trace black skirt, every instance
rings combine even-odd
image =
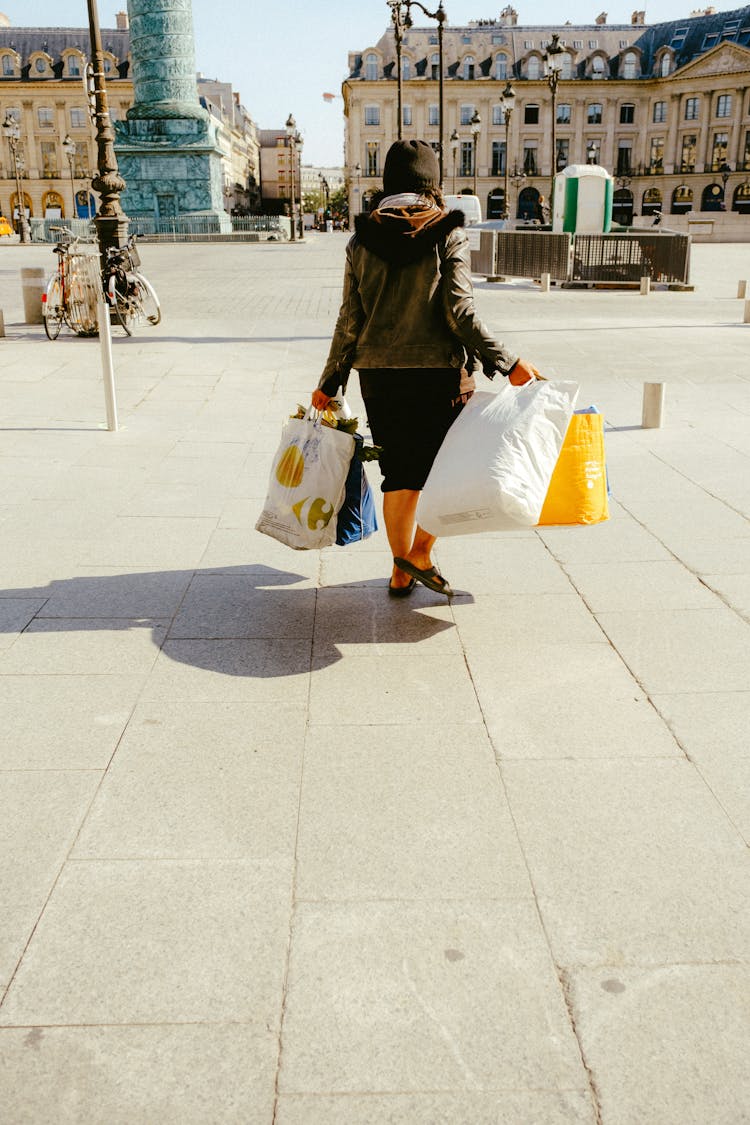
[[[369,369],[359,371],[361,391],[374,444],[383,447],[379,462],[383,477],[382,492],[405,489],[421,490],[440,446],[448,430],[462,408],[463,402],[458,398],[462,372],[455,368],[441,369]]]

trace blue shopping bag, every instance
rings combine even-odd
[[[348,545],[368,537],[378,529],[373,495],[366,477],[364,466],[359,455],[363,442],[362,436],[354,433],[355,449],[346,480],[344,502],[338,513],[336,541],[336,545]]]

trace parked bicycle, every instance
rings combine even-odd
[[[44,325],[46,334],[50,340],[57,340],[64,322],[77,334],[84,336],[97,334],[97,314],[96,310],[99,280],[98,257],[82,248],[83,239],[73,236],[65,227],[53,227],[60,237],[53,250],[58,259],[55,273],[51,276],[42,299]]]
[[[112,247],[107,249],[103,278],[105,294],[117,319],[127,334],[131,335],[136,324],[145,322],[155,326],[161,321],[160,303],[152,285],[140,271],[140,258],[135,243],[135,235],[131,235],[125,247]]]

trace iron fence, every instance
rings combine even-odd
[[[494,274],[515,277],[539,278],[547,272],[553,280],[568,280],[571,237],[568,233],[555,234],[544,231],[500,231],[496,233],[495,263]]]
[[[128,225],[130,232],[147,241],[239,241],[284,240],[290,236],[289,218],[283,216],[261,215],[222,218],[211,215],[181,215],[168,218],[142,217],[130,217]],[[68,229],[72,235],[87,240],[95,240],[96,234],[94,221],[87,219],[44,219],[31,217],[30,221],[32,242],[57,242],[60,226]]]
[[[633,232],[626,234],[575,234],[570,281],[629,283],[638,284],[643,276],[647,276],[654,282],[687,284],[689,280],[689,257],[690,239],[688,235],[668,233]]]

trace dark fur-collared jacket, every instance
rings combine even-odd
[[[345,389],[350,369],[415,368],[465,368],[470,372],[479,364],[490,378],[497,370],[506,375],[518,358],[497,341],[476,314],[471,280],[470,251],[462,213],[419,204],[402,207],[388,207],[355,218],[355,232],[347,246],[343,298],[327,361],[317,387],[332,396],[340,386]]]

